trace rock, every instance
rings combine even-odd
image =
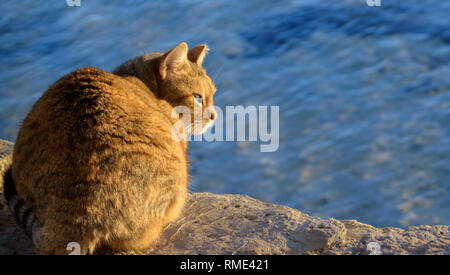
[[[450,254],[450,226],[439,225],[433,226],[417,226],[404,229],[396,228],[378,228],[352,220],[323,219],[312,217],[297,210],[284,206],[267,203],[242,195],[217,195],[209,193],[191,193],[182,216],[175,222],[166,227],[159,241],[153,247],[143,251],[146,254],[333,254],[367,254],[371,253],[392,254]],[[3,196],[0,200],[0,254],[33,254],[32,242],[15,226],[4,203]],[[10,164],[12,144],[0,140],[0,173]],[[117,254],[134,254],[134,251],[125,251]],[[107,254],[112,253],[105,250],[99,254]],[[2,189],[2,181],[0,181],[0,192]]]
[[[4,140],[0,140],[0,255],[26,254],[24,255],[33,254],[34,250],[31,242],[27,236],[23,234],[22,230],[15,225],[11,216],[3,195],[3,175],[7,168],[11,165],[12,157],[13,143]]]
[[[3,173],[6,169],[11,163],[12,159],[12,155],[11,155],[13,148],[13,143],[3,140],[0,139],[0,174],[3,175]],[[3,177],[0,177],[0,191],[2,191],[3,185]]]

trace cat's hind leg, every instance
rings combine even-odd
[[[153,221],[151,225],[148,226],[144,229],[129,235],[127,237],[115,238],[108,241],[107,246],[113,250],[117,251],[138,250],[146,249],[151,247],[159,238],[161,234],[162,230],[164,226],[163,222],[159,221]]]

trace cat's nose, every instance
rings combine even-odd
[[[216,119],[217,115],[218,114],[214,111],[210,113],[210,119],[214,121]]]

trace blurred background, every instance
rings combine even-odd
[[[14,141],[21,121],[33,104],[54,81],[73,70],[85,66],[94,66],[110,71],[126,60],[149,51],[166,51],[184,40],[191,46],[207,42],[212,50],[203,65],[214,78],[218,90],[214,103],[222,108],[228,105],[280,105],[280,149],[273,153],[261,153],[257,142],[191,142],[190,149],[192,183],[189,190],[196,192],[231,193],[246,194],[264,201],[287,205],[312,215],[324,218],[354,219],[377,226],[405,226],[425,224],[450,224],[450,1],[434,0],[381,0],[382,7],[368,7],[365,0],[241,1],[237,0],[203,1],[186,0],[170,1],[141,1],[81,0],[81,7],[68,7],[66,1],[2,0],[0,6],[0,138]]]

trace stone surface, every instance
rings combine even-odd
[[[2,172],[11,164],[12,158],[10,157],[12,157],[11,153],[13,149],[13,143],[3,140],[0,139],[0,173],[4,173]],[[3,178],[0,178],[0,188],[2,188],[3,184]]]
[[[141,252],[148,254],[368,254],[372,252],[384,254],[450,254],[450,226],[417,226],[404,229],[396,228],[378,228],[352,220],[323,219],[312,217],[297,210],[284,206],[261,202],[248,196],[236,195],[218,195],[207,193],[193,193],[189,197],[184,213],[178,221],[166,227],[158,243],[154,246]],[[33,254],[32,242],[13,224],[2,195],[0,201],[0,254]],[[0,140],[0,174],[10,164],[12,144]],[[136,252],[129,251],[118,254],[133,254]],[[0,180],[0,193],[2,190],[2,180]],[[98,252],[107,255],[107,250]]]

